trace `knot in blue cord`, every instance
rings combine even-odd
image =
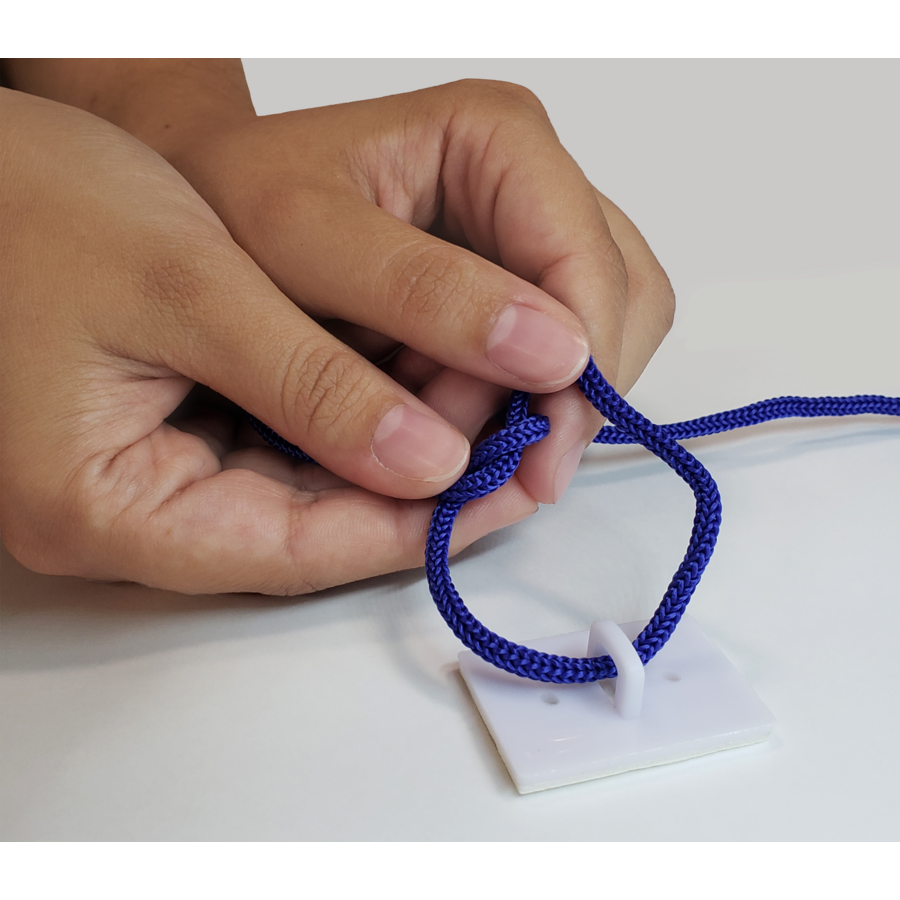
[[[507,411],[506,426],[479,443],[473,450],[465,473],[449,488],[440,495],[439,503],[460,507],[470,500],[488,495],[503,486],[516,471],[526,447],[539,441],[549,434],[550,424],[546,417],[528,414],[529,395],[521,392],[514,392]]]

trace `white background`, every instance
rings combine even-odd
[[[525,797],[518,796],[460,679],[455,662],[458,645],[433,607],[420,571],[383,578],[293,601],[237,596],[190,598],[135,586],[106,585],[29,574],[2,552],[0,619],[2,646],[2,839],[90,839],[894,839],[900,838],[900,776],[897,771],[900,602],[900,424],[868,417],[860,421],[782,423],[690,443],[723,491],[724,521],[718,550],[691,606],[693,616],[751,682],[779,721],[765,745]],[[635,220],[671,276],[680,302],[676,326],[629,400],[660,423],[691,417],[782,394],[900,393],[900,185],[895,63],[389,61],[248,62],[250,84],[260,113],[384,95],[463,77],[495,77],[527,84],[543,100],[562,140],[593,181]],[[693,501],[682,482],[640,449],[593,448],[562,503],[470,549],[453,567],[457,585],[477,617],[514,641],[583,628],[600,615],[624,621],[650,615],[685,549]]]

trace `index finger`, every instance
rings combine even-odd
[[[476,115],[459,114],[452,120],[444,170],[444,233],[449,239],[462,242],[548,293],[578,316],[587,331],[592,355],[605,376],[623,392],[631,387],[670,327],[673,298],[667,277],[638,230],[617,207],[596,191],[559,141],[540,102],[528,90],[512,85],[489,84],[481,88],[493,94],[492,105],[509,107],[485,136],[489,123]],[[582,453],[604,421],[574,387],[533,398],[533,409],[551,419],[551,433],[543,442],[527,449],[518,475],[527,489],[541,502],[557,502],[573,475]]]
[[[594,359],[609,380],[614,382],[618,368],[628,291],[628,276],[625,264],[590,182],[559,141],[542,105],[530,91],[515,85],[488,83],[476,88],[489,96],[481,105],[468,103],[450,120],[443,172],[444,187],[443,234],[455,242],[462,243],[555,298],[579,316],[587,329]]]

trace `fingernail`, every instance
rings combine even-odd
[[[448,425],[407,405],[399,405],[392,408],[382,419],[376,429],[371,446],[372,452],[381,465],[400,476],[427,481],[443,481],[462,468],[468,457],[469,445],[464,436]]]
[[[568,451],[562,459],[557,469],[554,485],[554,496],[553,503],[559,502],[572,480],[576,472],[585,448],[580,444]]]
[[[567,381],[581,373],[586,365],[589,351],[587,345],[580,335],[551,317],[521,304],[512,304],[502,311],[488,337],[486,356],[491,362],[508,373],[533,384],[550,385]]]

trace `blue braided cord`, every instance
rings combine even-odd
[[[691,536],[686,553],[653,617],[633,643],[644,664],[658,652],[674,631],[713,552],[721,519],[721,505],[717,486],[705,468],[661,428],[649,421],[618,396],[591,360],[578,383],[587,398],[615,426],[661,458],[681,476],[693,490],[696,500],[696,509]],[[496,666],[517,675],[535,680],[557,683],[584,683],[614,677],[617,669],[611,657],[575,658],[543,653],[511,642],[489,630],[476,619],[464,604],[450,578],[448,554],[453,522],[470,494],[458,495],[455,484],[441,495],[431,521],[426,548],[426,573],[433,598],[444,619],[462,643],[482,658]],[[499,460],[491,467],[496,489],[509,479],[521,459],[524,444],[511,452],[508,461]],[[508,417],[506,432],[511,436],[519,434],[518,426],[525,411],[524,395],[516,395],[515,412]]]
[[[284,454],[300,461],[316,464],[315,460],[294,444],[281,437],[278,433],[251,414],[247,414],[251,424],[258,433],[272,446]]]
[[[900,399],[873,395],[815,398],[786,397],[769,400],[722,413],[663,426],[650,422],[617,394],[590,360],[578,383],[586,398],[609,420],[594,439],[594,443],[640,444],[664,461],[691,487],[696,501],[694,521],[686,553],[652,618],[633,644],[644,664],[655,656],[674,632],[712,555],[721,523],[721,504],[717,485],[703,465],[676,441],[721,432],[781,418],[856,415],[861,414],[900,415]],[[534,680],[557,683],[583,683],[615,677],[616,669],[612,657],[575,658],[542,653],[494,634],[472,615],[457,592],[449,574],[449,545],[455,519],[465,503],[491,493],[504,485],[518,468],[524,448],[543,439],[551,428],[546,417],[528,414],[529,394],[514,392],[507,410],[506,427],[481,442],[472,452],[469,465],[458,481],[439,496],[429,529],[425,557],[427,579],[437,609],[462,643],[488,662],[511,673]],[[272,446],[301,461],[316,462],[303,451],[251,416],[253,426]]]
[[[847,397],[832,397],[812,398],[788,396],[766,400],[725,412],[661,426],[662,430],[672,439],[679,440],[720,433],[777,419],[795,417],[834,417],[865,414],[889,415],[900,416],[900,399],[874,395],[858,395]],[[641,443],[638,439],[614,425],[608,425],[600,430],[592,442],[607,444],[626,444]]]

